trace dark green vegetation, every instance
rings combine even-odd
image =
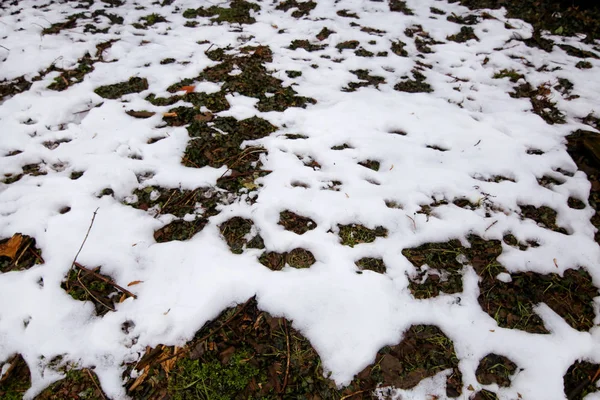
[[[300,269],[303,268],[308,268],[314,264],[316,260],[311,252],[305,249],[297,248],[287,252],[282,253],[272,252],[264,252],[259,258],[259,262],[273,271],[280,271],[286,264],[294,268]]]
[[[478,41],[479,40],[475,34],[473,28],[472,28],[468,26],[463,26],[457,34],[451,35],[447,37],[447,40],[453,41],[459,43],[463,43],[469,40],[473,39]]]
[[[356,224],[351,224],[347,225],[338,225],[339,231],[339,235],[342,245],[353,247],[356,245],[364,243],[372,243],[379,237],[386,237],[388,232],[386,228],[379,226],[374,229],[370,229],[362,225]]]
[[[563,378],[564,384],[564,391],[569,400],[583,400],[584,397],[591,393],[598,391],[596,384],[600,375],[600,365],[591,363],[586,361],[578,361],[571,365]]]
[[[549,85],[543,84],[534,89],[528,82],[526,82],[516,87],[514,92],[510,93],[510,96],[514,98],[529,98],[534,112],[547,122],[549,124],[561,124],[565,122],[564,114],[556,107],[556,103],[551,100],[551,91]]]
[[[406,1],[398,0],[389,0],[389,3],[390,11],[395,12],[400,12],[406,15],[414,15],[413,11],[407,6]]]
[[[350,385],[342,390],[336,388],[334,382],[324,376],[319,357],[308,341],[283,318],[275,318],[259,309],[255,300],[250,298],[246,303],[224,311],[219,317],[205,325],[184,348],[161,346],[149,350],[136,365],[130,365],[124,376],[128,378],[130,371],[134,368],[141,372],[141,378],[129,378],[126,385],[129,395],[137,399],[161,399],[167,397],[174,399],[272,399],[279,398],[302,399],[372,399],[376,397],[371,393],[378,385],[390,385],[406,389],[414,387],[423,379],[446,369],[453,370],[447,381],[447,394],[454,398],[461,393],[462,378],[457,368],[458,363],[451,340],[438,327],[425,325],[412,326],[398,345],[385,347],[378,352],[375,363],[361,371]]]
[[[417,276],[411,277],[410,290],[416,298],[425,298],[434,297],[442,293],[462,293],[462,269],[464,265],[471,265],[480,277],[480,295],[478,299],[480,306],[502,327],[522,330],[533,333],[548,333],[542,321],[533,310],[534,305],[544,302],[564,319],[574,329],[587,331],[594,326],[593,320],[595,316],[592,299],[598,295],[598,290],[594,286],[590,276],[585,269],[567,270],[563,276],[556,274],[543,275],[531,272],[511,274],[511,282],[503,282],[495,278],[500,273],[507,272],[497,260],[503,249],[499,241],[495,240],[486,241],[472,234],[468,239],[470,247],[465,247],[457,240],[441,243],[430,243],[414,248],[403,250],[403,254],[417,268]],[[506,238],[511,244],[518,245],[510,238]],[[428,265],[430,269],[424,270],[422,265]]]
[[[355,262],[356,266],[360,269],[356,272],[362,275],[362,271],[368,270],[382,274],[386,272],[386,265],[381,258],[365,257],[360,259]]]
[[[42,164],[28,164],[23,166],[22,167],[22,173],[16,174],[5,174],[2,183],[7,184],[11,184],[18,181],[25,176],[39,176],[48,174]]]
[[[326,45],[322,45],[312,44],[307,40],[293,40],[288,48],[292,50],[295,50],[299,48],[303,49],[309,52],[317,51],[322,50],[326,47]]]
[[[359,165],[373,170],[374,171],[379,171],[380,167],[380,162],[376,160],[367,160],[359,162]]]
[[[211,21],[219,23],[228,22],[228,23],[251,24],[257,21],[250,15],[251,11],[256,12],[260,10],[260,6],[257,4],[240,0],[234,0],[229,3],[229,7],[220,7],[216,5],[207,8],[201,7],[197,9],[188,9],[184,11],[183,15],[185,18],[208,17],[212,17]]]
[[[405,80],[398,83],[394,86],[394,90],[410,93],[428,93],[433,92],[433,88],[426,81],[426,77],[420,72],[416,69],[414,69],[411,71],[414,79],[410,79],[405,76]]]
[[[546,30],[554,34],[571,36],[580,33],[587,34],[585,42],[592,43],[594,39],[600,38],[600,8],[596,7],[581,8],[574,5],[574,1],[559,1],[515,0],[450,0],[450,2],[457,2],[472,9],[479,9],[486,8],[497,9],[504,6],[507,10],[507,17],[512,18],[522,19],[532,24],[535,30],[534,38],[539,37],[540,31]],[[555,17],[560,14],[560,18]]]
[[[482,358],[476,371],[476,377],[478,382],[484,385],[496,384],[501,387],[509,387],[511,383],[511,376],[517,371],[517,365],[508,358],[494,353],[486,355],[483,359]]]
[[[385,79],[380,76],[370,75],[369,70],[360,69],[362,70],[355,70],[349,71],[358,77],[357,78],[361,80],[358,82],[349,82],[347,87],[341,89],[346,92],[353,92],[362,87],[366,87],[373,86],[377,88],[379,84],[385,83]]]
[[[374,364],[366,368],[357,375],[356,379],[362,387],[375,387],[379,384],[404,389],[414,388],[421,380],[434,375],[446,369],[453,369],[447,380],[447,397],[457,397],[462,392],[462,376],[458,368],[458,359],[455,353],[452,341],[438,327],[430,325],[413,325],[404,335],[402,342],[394,346],[387,346],[381,349],[377,354]],[[355,386],[353,381],[350,387]]]
[[[220,225],[220,231],[225,240],[234,254],[240,254],[247,248],[264,249],[264,244],[263,240],[259,234],[255,234],[249,241],[246,237],[250,234],[254,225],[252,220],[239,217],[234,217]]]
[[[138,29],[145,29],[158,23],[162,23],[167,22],[166,18],[158,14],[153,13],[153,14],[148,15],[141,18],[140,19],[138,23],[136,23],[132,24],[132,26]]]
[[[316,223],[312,219],[305,217],[303,217],[288,210],[287,210],[280,213],[279,225],[282,225],[286,230],[291,231],[299,235],[301,235],[317,227]]]
[[[556,225],[556,219],[557,213],[552,209],[546,206],[537,207],[530,205],[520,205],[521,212],[523,217],[534,220],[539,225],[543,227],[563,234],[567,234],[567,231],[563,228]]]
[[[117,99],[127,94],[138,93],[148,89],[148,83],[147,79],[143,78],[135,77],[131,77],[128,81],[110,85],[102,86],[95,89],[94,92],[100,96],[107,99]]]
[[[105,315],[108,311],[115,311],[115,305],[123,301],[128,297],[135,297],[131,293],[115,284],[111,277],[100,274],[100,267],[89,269],[75,262],[65,279],[60,286],[74,299],[81,301],[92,301],[97,315],[101,316]]]
[[[44,263],[40,249],[36,247],[36,240],[29,236],[18,233],[9,238],[0,239],[0,273],[4,273],[12,271],[20,271],[28,269],[35,265]]]
[[[281,2],[277,5],[276,9],[286,11],[293,9],[295,10],[290,14],[295,18],[300,18],[309,15],[312,10],[316,7],[317,3],[311,0],[302,2],[298,2],[295,0],[288,0]]]

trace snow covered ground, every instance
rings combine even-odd
[[[474,11],[444,1],[422,0],[388,2],[345,0],[285,10],[275,2],[261,2],[247,12],[245,23],[211,21],[226,16],[225,3],[187,0],[151,4],[144,2],[57,1],[46,5],[26,0],[1,4],[0,80],[24,79],[32,87],[4,98],[0,110],[0,240],[20,233],[34,239],[44,261],[21,271],[13,257],[5,256],[0,282],[0,363],[20,353],[31,371],[31,387],[24,396],[31,399],[64,374],[56,364],[93,368],[108,399],[127,398],[122,375],[125,363],[136,363],[150,345],[181,345],[224,310],[255,296],[259,309],[287,319],[315,347],[325,371],[340,389],[372,363],[381,347],[399,344],[410,325],[436,325],[453,343],[462,380],[459,398],[468,398],[483,387],[504,399],[564,399],[563,376],[578,359],[600,364],[600,338],[597,297],[592,302],[591,326],[577,330],[554,308],[542,302],[533,307],[546,333],[512,329],[482,308],[482,274],[464,254],[454,254],[462,287],[434,295],[415,296],[414,288],[435,276],[443,283],[453,273],[413,263],[408,250],[457,239],[468,249],[470,234],[502,246],[498,261],[505,270],[487,280],[502,285],[525,271],[562,276],[567,270],[582,269],[600,286],[600,251],[590,219],[595,213],[588,201],[591,183],[567,153],[565,137],[577,129],[594,130],[581,121],[599,110],[598,47],[575,38],[548,36],[555,41],[591,53],[579,59],[556,45],[551,52],[526,45],[533,28],[523,21],[505,18],[505,10]],[[99,272],[132,293],[101,306],[69,296],[69,281],[100,265]],[[507,387],[479,382],[475,373],[481,359],[491,353],[507,357],[518,366]],[[393,389],[390,394],[401,399],[445,398],[446,369],[411,389]],[[288,253],[296,248],[311,252],[315,262],[308,268],[268,268],[265,253]],[[210,206],[194,199],[183,212],[168,204],[178,189],[216,201]],[[286,230],[281,215],[311,218],[302,235]],[[379,259],[385,268],[375,273],[355,263],[366,258]],[[232,221],[248,225],[240,238],[227,238]],[[168,236],[182,226],[194,232],[181,238]],[[211,137],[226,143],[236,130],[236,143],[212,146]],[[161,99],[177,96],[171,103],[147,100],[150,93]],[[73,262],[95,215],[91,228],[71,273]],[[113,85],[125,82],[134,87],[121,92]],[[258,125],[256,136],[246,134],[249,125]],[[508,233],[518,242],[536,245],[509,245]],[[264,244],[249,245],[258,234]]]

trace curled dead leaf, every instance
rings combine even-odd
[[[7,242],[0,244],[0,256],[9,257],[11,260],[15,258],[17,252],[21,246],[23,240],[23,236],[19,233],[15,233]]]
[[[167,112],[163,114],[163,117],[177,117],[177,113],[175,112]]]
[[[144,282],[140,280],[136,280],[134,281],[133,281],[127,284],[128,287],[140,284],[141,283],[142,283]]]
[[[191,93],[195,91],[195,86],[193,85],[190,85],[186,86],[182,86],[180,89],[180,91],[185,91],[187,93]]]

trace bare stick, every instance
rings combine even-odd
[[[76,264],[77,258],[82,250],[83,247],[88,237],[94,222],[97,212],[99,208],[97,208],[94,212],[91,221],[90,225],[80,247],[73,260],[71,267]]]
[[[286,320],[284,319],[283,321],[285,330],[286,338],[287,356],[286,369],[283,384],[281,389],[281,393],[284,393],[288,382],[289,371],[290,365],[290,351],[289,332],[287,326]]]
[[[88,273],[101,280],[108,284],[113,286],[117,289],[129,296],[135,298],[133,299],[137,298],[137,296],[126,289],[117,284],[111,280],[94,271],[87,268],[77,262],[74,262],[74,266],[87,273]]]
[[[103,392],[99,386],[96,382],[91,373],[89,369],[86,368],[85,370],[89,377],[92,381],[95,387],[97,388],[101,395],[104,400],[106,400],[106,397],[105,397]]]

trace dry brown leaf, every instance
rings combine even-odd
[[[144,282],[140,280],[136,280],[134,281],[133,281],[127,284],[128,287],[140,284],[141,283],[142,283]]]
[[[559,267],[557,263],[557,259],[555,258],[554,257],[553,261],[556,268],[560,268]]]
[[[21,245],[23,240],[23,236],[18,233],[11,237],[8,241],[0,245],[0,256],[9,257],[11,260],[15,258],[16,254],[19,249]]]
[[[150,366],[149,365],[144,368],[144,369],[141,375],[136,379],[132,385],[128,390],[131,392],[133,391],[140,385],[144,382],[150,370]]]
[[[163,117],[177,117],[177,113],[175,112],[167,112],[163,114]]]
[[[187,86],[182,86],[180,89],[180,91],[185,91],[187,93],[191,93],[195,91],[195,86],[191,85]]]
[[[130,110],[125,113],[135,118],[136,118],[144,119],[149,118],[156,114],[154,112],[144,111],[140,111]]]
[[[213,118],[213,114],[209,112],[205,112],[207,113],[203,113],[197,114],[194,118],[195,120],[201,122],[207,122],[212,120]]]
[[[119,303],[123,303],[127,298],[127,295],[124,293],[123,293],[120,298],[119,301]]]

